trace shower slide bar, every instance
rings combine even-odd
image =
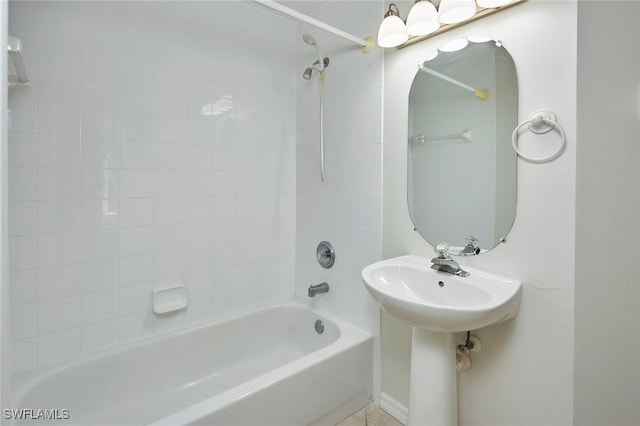
[[[254,2],[284,14],[293,18],[309,24],[355,43],[362,48],[363,53],[367,53],[373,48],[373,38],[370,36],[363,39],[332,26],[321,21],[290,8],[282,5],[272,0],[253,0]]]
[[[9,36],[8,39],[8,51],[10,60],[9,81],[9,85],[25,85],[29,83],[29,78],[22,57],[22,45],[20,39]],[[13,70],[10,69],[12,65]]]

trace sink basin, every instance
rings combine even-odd
[[[362,277],[367,289],[372,296],[385,311],[420,328],[440,332],[459,332],[473,330],[513,318],[517,314],[520,304],[522,282],[461,265],[462,268],[471,274],[467,277],[461,277],[432,269],[430,259],[415,255],[407,255],[374,263],[364,268],[362,272]]]

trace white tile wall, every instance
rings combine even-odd
[[[158,2],[64,1],[10,2],[9,33],[23,40],[25,62],[33,84],[10,90],[9,185],[12,348],[14,370],[23,370],[181,327],[225,314],[293,296],[295,241],[295,122],[297,67],[294,54],[299,43],[295,23],[246,2]],[[155,316],[150,309],[153,288],[174,281],[186,281],[189,300],[188,309],[173,315]],[[204,106],[219,105],[232,99],[232,109],[202,116]],[[258,37],[266,28],[270,38]]]
[[[325,73],[325,150],[326,178],[324,183],[320,183],[319,152],[319,109],[318,80],[315,76],[309,81],[298,78],[297,193],[296,296],[310,304],[329,310],[366,330],[372,331],[376,329],[378,309],[366,291],[360,277],[362,267],[381,259],[381,238],[382,194],[381,163],[382,50],[376,48],[364,55],[357,46],[349,42],[310,27],[302,26],[298,34],[299,39],[305,31],[316,37],[324,55],[330,57],[330,64]],[[382,11],[382,2],[334,1],[311,11],[312,15],[348,32],[363,37],[370,35],[377,28]],[[323,269],[316,261],[315,252],[317,244],[323,240],[331,241],[336,251],[336,264],[329,270]],[[298,50],[300,73],[315,60],[315,52],[310,46],[300,43]],[[307,287],[324,281],[329,282],[330,292],[311,299],[307,297]]]

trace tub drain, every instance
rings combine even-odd
[[[318,319],[315,323],[315,330],[318,334],[322,334],[324,331],[324,325],[323,321]]]

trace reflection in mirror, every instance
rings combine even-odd
[[[468,38],[444,46],[420,65],[409,92],[408,143],[408,199],[409,211],[417,231],[433,246],[444,241],[451,246],[450,253],[468,255],[491,249],[505,238],[515,220],[516,204],[516,156],[511,146],[511,133],[517,125],[518,93],[516,70],[511,56],[500,42]],[[474,250],[468,248],[469,243],[475,244]]]

